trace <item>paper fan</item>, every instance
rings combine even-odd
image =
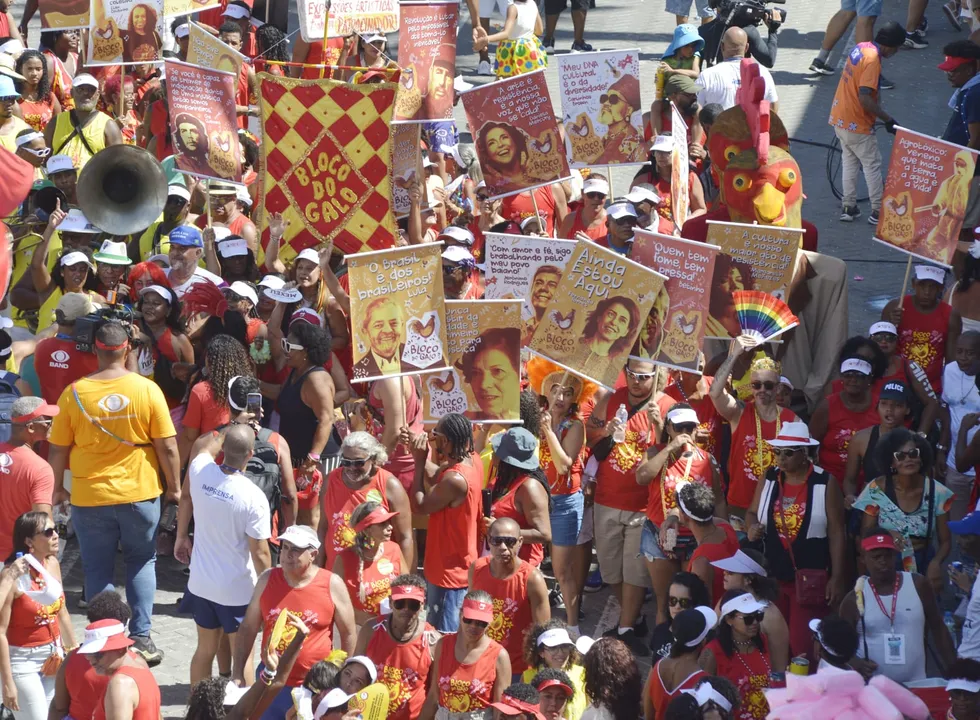
[[[760,343],[765,342],[799,324],[799,320],[783,301],[766,292],[753,290],[754,291],[736,291],[732,293],[737,317],[743,334],[756,340]]]

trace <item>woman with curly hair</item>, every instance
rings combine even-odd
[[[140,298],[137,308],[141,314],[139,324],[144,340],[138,354],[138,370],[140,374],[156,381],[166,397],[172,411],[181,405],[186,388],[185,381],[180,379],[174,368],[177,363],[194,364],[194,350],[185,330],[179,301],[171,290],[164,286],[150,285],[139,291]]]
[[[553,619],[545,623],[532,625],[525,635],[523,652],[528,668],[523,672],[521,680],[529,683],[544,669],[560,670],[566,673],[571,682],[574,693],[568,701],[562,716],[566,720],[578,720],[586,708],[587,702],[585,695],[585,670],[582,664],[582,657],[568,632],[565,623],[557,619]]]
[[[16,63],[16,70],[25,80],[16,84],[21,96],[17,99],[23,118],[35,131],[43,132],[48,123],[62,110],[61,104],[53,92],[44,56],[37,50],[29,49],[22,52]]]
[[[582,720],[635,720],[641,713],[642,680],[634,656],[625,643],[614,638],[603,637],[596,641],[585,656],[585,692],[590,704],[582,716]]]
[[[143,63],[156,61],[160,59],[160,53],[163,43],[160,35],[157,31],[158,16],[156,11],[149,5],[145,3],[140,3],[133,6],[129,15],[127,29],[121,33],[124,45],[123,56],[123,63]]]
[[[290,62],[289,44],[282,30],[269,22],[258,27],[255,32],[256,43],[259,54],[253,61],[255,72],[266,72],[275,76],[284,76],[286,67],[275,62]]]
[[[136,134],[141,124],[141,120],[134,111],[136,101],[134,78],[130,75],[126,75],[124,83],[120,75],[113,75],[105,81],[103,93],[105,111],[113,118],[120,129],[124,142],[131,145],[136,143]],[[121,107],[120,104],[120,87],[124,88]]]

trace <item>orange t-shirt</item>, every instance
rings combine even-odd
[[[34,504],[51,504],[54,485],[54,475],[50,465],[29,447],[25,446],[15,447],[5,443],[0,445],[0,558],[7,559],[13,551],[13,530],[16,519],[21,515],[31,510]]]
[[[873,98],[877,98],[881,67],[881,63],[877,47],[871,42],[863,42],[857,44],[848,55],[833,101],[828,123],[834,127],[861,134],[872,134],[875,116],[863,108],[860,102],[860,87],[871,89]]]
[[[198,429],[202,435],[229,423],[231,418],[229,406],[218,403],[208,382],[204,381],[198,383],[191,389],[186,412],[183,419],[183,426]]]

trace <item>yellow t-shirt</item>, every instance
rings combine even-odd
[[[34,251],[41,240],[41,236],[32,232],[19,240],[18,249],[13,252],[13,266],[10,287],[15,287],[25,274],[30,272],[29,268]],[[60,233],[56,231],[49,242],[47,264],[49,272],[53,270],[61,254],[62,244]],[[19,309],[14,308],[12,314],[15,325],[22,327],[28,327],[27,321]]]
[[[70,384],[57,401],[61,412],[55,418],[50,438],[52,444],[71,447],[69,466],[72,473],[72,504],[85,507],[115,505],[154,499],[162,493],[156,454],[151,444],[152,439],[173,437],[176,433],[165,397],[158,385],[136,373],[129,373],[119,378],[108,380],[79,379],[75,384],[79,398],[87,413],[118,437],[145,447],[133,447],[123,443],[100,430],[84,416],[75,399]]]
[[[585,693],[585,671],[583,666],[579,664],[574,664],[564,669],[572,683],[574,694],[572,698],[566,705],[562,718],[566,720],[579,720],[588,706],[588,700]],[[523,672],[521,681],[528,684],[544,667],[537,668],[528,668]]]

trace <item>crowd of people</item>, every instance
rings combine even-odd
[[[390,65],[386,35],[376,31],[322,42],[290,41],[281,9],[260,12],[245,0],[225,0],[195,17],[200,26],[248,57],[236,86],[244,185],[201,180],[176,168],[174,154],[193,155],[203,138],[191,118],[170,117],[160,65],[87,66],[80,31],[43,30],[38,49],[24,47],[36,2],[18,20],[0,12],[0,101],[0,146],[32,165],[36,183],[9,227],[13,267],[0,333],[0,677],[3,707],[17,720],[158,720],[162,697],[152,669],[164,660],[153,639],[158,554],[190,566],[177,613],[193,618],[198,638],[188,668],[188,719],[350,720],[380,691],[390,719],[563,718],[567,720],[764,719],[770,710],[765,691],[785,687],[787,675],[834,667],[916,686],[941,675],[949,681],[949,719],[974,720],[980,715],[980,521],[975,490],[980,451],[980,243],[966,224],[950,276],[936,265],[915,264],[909,294],[890,300],[875,323],[848,338],[844,264],[817,251],[816,228],[806,222],[789,301],[802,323],[781,345],[760,346],[744,337],[704,343],[695,373],[631,358],[609,389],[538,356],[522,354],[519,395],[501,400],[519,410],[520,425],[480,424],[457,412],[423,424],[423,384],[415,374],[365,381],[352,351],[368,329],[351,326],[348,266],[329,244],[281,259],[286,220],[272,213],[267,244],[250,216],[259,188],[260,144],[248,128],[264,73],[371,83]],[[446,300],[483,299],[486,233],[584,240],[629,257],[638,227],[704,242],[707,220],[738,219],[719,197],[719,173],[733,157],[711,141],[714,123],[736,104],[743,57],[756,57],[774,145],[788,144],[772,74],[780,12],[766,14],[767,40],[753,27],[722,27],[714,2],[695,1],[702,28],[687,23],[691,2],[667,0],[679,24],[660,64],[664,93],[643,116],[647,157],[625,194],[615,196],[605,167],[501,199],[489,195],[476,152],[448,119],[422,126],[423,179],[409,187],[410,213],[398,221],[400,246],[440,242]],[[902,47],[924,48],[923,0],[910,3],[909,26],[872,27],[882,3],[843,1],[811,70],[830,75],[829,52],[857,16],[856,69],[841,81],[830,117],[843,150],[843,222],[858,218],[857,171],[864,170],[877,223],[883,185],[873,122],[895,123],[879,102],[881,61]],[[121,143],[144,148],[168,175],[167,199],[158,218],[124,237],[99,228],[98,208],[79,205],[78,173],[103,151]],[[515,1],[468,3],[480,74],[507,77],[546,67],[564,2]],[[980,47],[971,39],[948,44],[943,68],[957,92],[946,140],[978,148]],[[73,631],[59,559],[72,541],[81,557],[82,592],[73,599],[89,619],[81,638]],[[527,299],[535,314],[521,339],[526,346],[554,297],[562,272],[546,266],[535,274]],[[584,632],[584,597],[603,586],[618,600],[613,626],[594,639]],[[687,222],[674,218],[681,177],[670,171],[676,145],[689,146]],[[182,16],[169,27],[163,55],[186,60],[190,27]],[[750,280],[721,261],[726,279],[711,295],[723,307]],[[573,51],[591,51],[583,33],[589,2],[572,0]],[[124,567],[125,599],[113,588],[118,554]],[[954,0],[942,9],[956,26],[964,9]],[[674,106],[688,127],[673,129]],[[704,51],[714,32],[717,59]],[[490,32],[495,11],[504,30]]]

